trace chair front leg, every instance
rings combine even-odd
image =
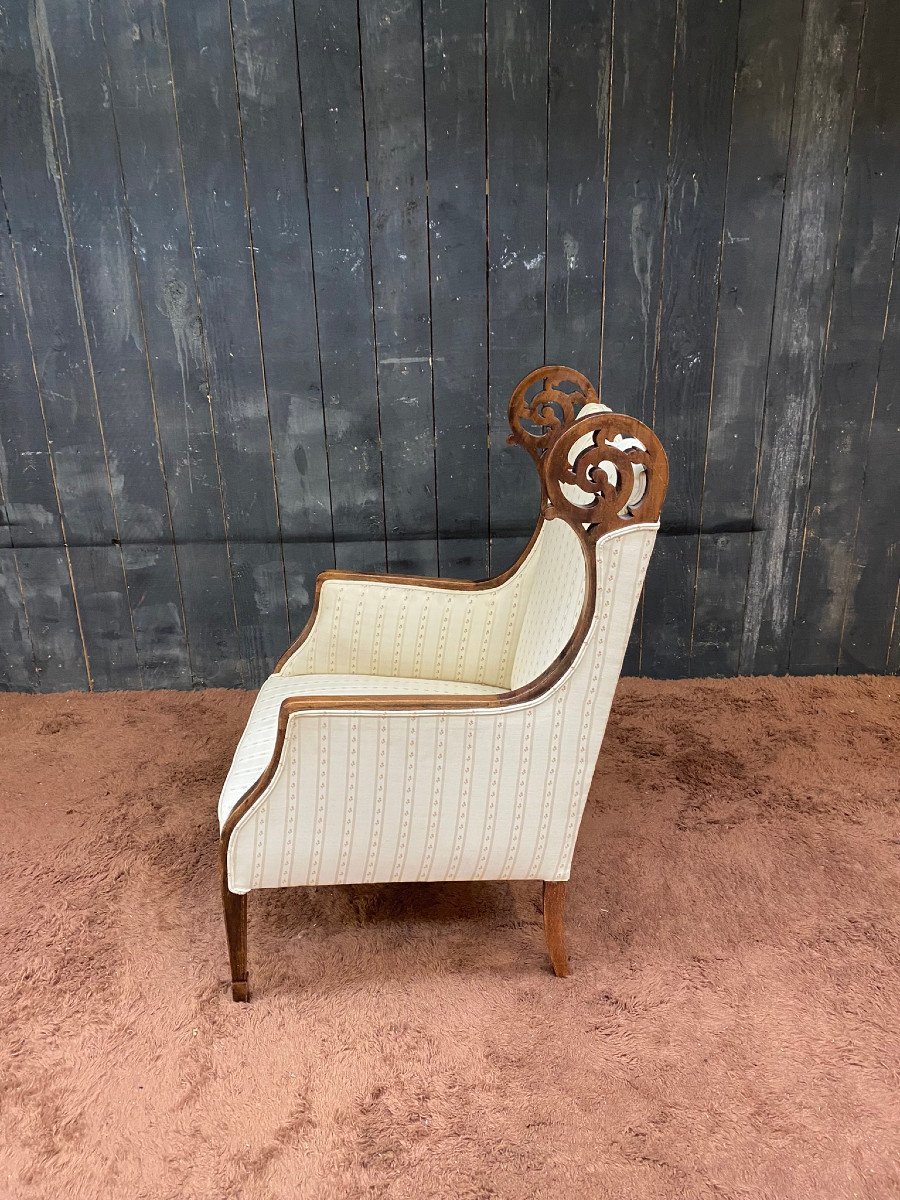
[[[544,881],[543,886],[543,918],[546,942],[554,973],[559,977],[567,977],[570,973],[565,941],[564,914],[566,891],[566,882],[556,882]]]
[[[249,1000],[249,986],[247,966],[247,895],[232,893],[228,887],[227,876],[223,868],[222,889],[223,904],[232,980],[232,999],[237,1002],[245,1002]]]

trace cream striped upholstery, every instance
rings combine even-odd
[[[258,779],[269,762],[275,749],[278,717],[282,701],[290,697],[352,695],[381,693],[394,696],[419,694],[476,695],[498,694],[500,689],[483,685],[449,682],[439,680],[377,677],[358,675],[332,675],[284,676],[277,674],[269,677],[258,694],[221,793],[218,808],[221,824],[243,795]]]
[[[228,885],[237,894],[261,887],[389,881],[520,878],[567,880],[577,832],[657,528],[657,524],[627,526],[598,540],[597,604],[589,633],[565,675],[534,700],[493,709],[309,712],[292,714],[275,776],[232,831],[227,853]],[[401,676],[384,681],[384,693],[407,694],[413,687],[459,695],[460,683],[478,694],[527,682],[553,661],[570,639],[582,605],[585,569],[578,538],[563,521],[550,521],[517,572],[503,584],[486,592],[443,592],[439,589],[338,581],[325,583],[313,634],[262,691],[226,784],[219,813],[222,822],[271,756],[279,703],[284,696],[375,690],[373,676]]]
[[[583,602],[585,577],[581,546],[574,530],[563,521],[544,522],[531,551],[515,573],[498,586],[486,590],[462,591],[390,582],[330,579],[323,582],[314,631],[280,671],[282,675],[341,673],[479,683],[506,689],[537,677],[561,652],[573,631]]]

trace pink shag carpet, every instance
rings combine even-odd
[[[0,795],[6,880],[2,910],[2,1042],[0,1046],[0,1195],[16,1200],[384,1197],[390,1200],[592,1197],[620,1200],[900,1197],[900,688],[896,679],[813,679],[622,683],[591,794],[573,871],[569,925],[574,974],[563,982],[550,975],[541,936],[538,884],[385,886],[255,893],[250,906],[251,1005],[231,1003],[218,891],[215,799],[252,699],[235,691],[0,697],[4,744]]]

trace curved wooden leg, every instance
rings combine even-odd
[[[234,894],[228,889],[227,881],[223,879],[222,891],[224,912],[232,979],[232,996],[234,1001],[245,1002],[249,1000],[249,987],[247,965],[247,894]]]
[[[564,913],[566,890],[566,882],[552,882],[544,881],[543,886],[543,916],[545,936],[550,959],[555,974],[559,977],[567,977],[570,973],[565,941],[564,922]]]

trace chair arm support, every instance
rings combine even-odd
[[[297,697],[281,703],[275,749],[264,774],[237,804],[222,825],[221,852],[228,885],[235,893],[261,887],[344,882],[348,873],[371,880],[430,878],[432,868],[443,878],[473,878],[483,869],[487,878],[555,878],[568,871],[568,860],[558,869],[543,852],[558,856],[572,803],[562,787],[554,813],[547,809],[543,826],[541,790],[559,767],[553,745],[560,732],[559,711],[547,694],[526,701],[514,692],[498,697]],[[488,820],[502,831],[492,840],[479,833]],[[524,745],[538,765],[530,772],[519,748]],[[401,849],[407,837],[411,848],[408,866]],[[534,830],[523,813],[539,813]],[[303,848],[301,855],[288,850],[291,840]],[[471,823],[466,819],[470,804],[478,813]]]

